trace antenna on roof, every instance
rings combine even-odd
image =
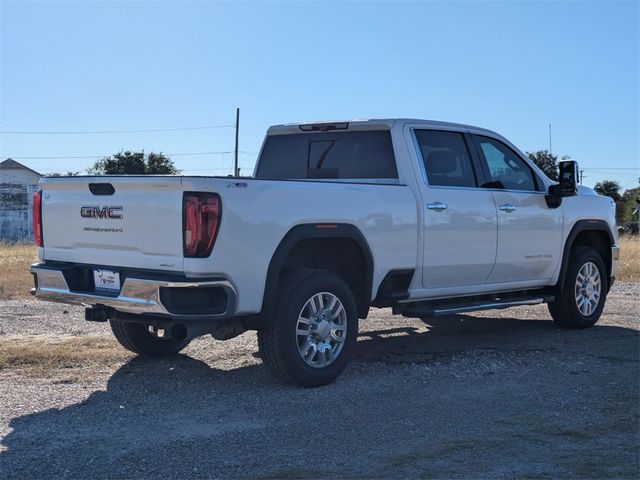
[[[240,110],[238,106],[236,112],[236,116],[235,137],[235,141],[234,164],[234,176],[239,178],[238,158],[238,154],[239,132],[239,122]]]

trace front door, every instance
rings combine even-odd
[[[497,240],[497,221],[496,210],[491,191],[478,187],[478,176],[470,152],[470,137],[460,132],[423,129],[415,129],[414,134],[424,168],[424,181],[421,185],[421,199],[423,203],[423,287],[428,289],[459,287],[484,284],[495,264]]]
[[[502,283],[526,281],[539,281],[542,286],[552,277],[560,260],[562,243],[562,208],[551,209],[547,207],[541,182],[525,160],[507,145],[494,138],[474,135],[479,155],[491,186],[490,190],[497,209],[498,221],[498,247],[495,267],[491,273],[487,283]]]

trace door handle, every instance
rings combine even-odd
[[[441,202],[434,202],[436,203],[431,203],[427,204],[427,207],[429,210],[442,211],[446,209],[447,209],[447,205]]]
[[[508,203],[506,204],[500,205],[499,208],[501,211],[510,212],[514,211],[517,208],[513,205]]]

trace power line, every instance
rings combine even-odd
[[[584,167],[583,170],[627,170],[640,171],[640,168],[636,167]]]
[[[234,125],[213,125],[211,126],[202,126],[188,127],[168,128],[146,129],[112,130],[79,131],[0,131],[0,134],[31,135],[70,135],[93,134],[113,134],[136,133],[167,132],[203,130],[226,128],[234,128]]]
[[[232,166],[230,167],[211,168],[193,169],[181,169],[181,172],[195,172],[216,171],[226,171],[232,174],[234,167]],[[239,165],[240,170],[241,169],[253,169],[253,166],[245,166]]]
[[[90,155],[68,156],[7,156],[15,160],[45,160],[68,159],[88,159],[103,158],[111,156],[112,155]],[[169,153],[163,154],[170,157],[173,156],[190,156],[213,155],[221,155],[234,153],[230,150],[228,151],[220,151],[198,152],[189,152]],[[249,156],[255,156],[257,153],[242,151],[237,152]]]
[[[614,176],[632,176],[636,177],[638,176],[640,172],[633,173],[631,172],[611,172],[611,175]],[[603,176],[605,175],[601,173],[598,175]]]
[[[233,166],[229,167],[210,168],[196,169],[180,169],[181,172],[212,172],[225,171],[230,173],[228,174],[232,176]],[[251,170],[255,167],[252,165],[250,166],[238,166],[242,170]],[[45,172],[46,173],[54,172],[54,170]]]

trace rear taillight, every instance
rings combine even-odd
[[[42,216],[42,191],[38,190],[33,196],[32,209],[32,222],[34,239],[35,243],[38,247],[43,247]]]
[[[220,223],[221,213],[221,203],[220,198],[217,194],[207,193],[185,192],[183,198],[183,253],[185,257],[208,257],[212,250],[216,238]]]

